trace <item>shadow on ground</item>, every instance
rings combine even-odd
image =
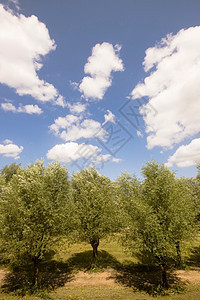
[[[41,263],[40,269],[38,289],[44,289],[50,291],[62,286],[66,283],[73,279],[73,275],[67,263],[57,262],[53,260]],[[16,292],[23,295],[28,291],[32,291],[32,278],[33,274],[32,265],[25,266],[16,268],[11,272],[6,275],[2,286],[2,290],[6,293],[18,291]]]
[[[100,271],[105,268],[112,268],[114,269],[119,268],[120,264],[114,257],[105,251],[99,251],[98,259],[95,265],[92,260],[92,251],[84,251],[86,252],[77,253],[73,255],[65,262],[59,262],[52,259],[48,259],[40,264],[39,284],[38,287],[50,291],[63,286],[69,281],[73,280],[75,273],[80,270],[85,271],[94,270],[98,270]],[[14,270],[6,275],[2,287],[3,291],[7,293],[17,291],[22,295],[23,295],[28,291],[32,289],[33,268],[32,264],[27,264],[29,265],[14,268]]]
[[[161,284],[161,272],[159,267],[143,265],[141,264],[128,264],[125,266],[123,266],[116,276],[116,282],[117,282],[126,286],[133,288],[133,290],[138,291],[145,292],[149,294],[154,295],[158,294],[163,291]],[[168,282],[170,287],[173,288],[177,289],[178,287],[183,286],[183,282],[180,281],[180,280],[172,270],[168,270],[167,272],[167,276]]]
[[[197,267],[200,268],[200,246],[196,247],[194,247],[191,251],[191,252],[190,256],[186,259],[186,264],[193,267]]]
[[[39,287],[48,291],[50,291],[63,286],[74,278],[76,271],[103,271],[103,269],[110,268],[116,270],[116,274],[112,278],[118,283],[130,287],[134,290],[146,292],[150,294],[155,294],[154,291],[157,291],[161,281],[161,273],[159,268],[126,262],[126,264],[122,264],[106,251],[99,251],[98,259],[94,269],[90,267],[95,265],[92,264],[92,250],[74,254],[65,262],[58,262],[52,259],[41,263],[40,270],[40,283]],[[14,271],[7,274],[4,280],[3,291],[7,293],[17,291],[21,291],[21,295],[25,295],[26,291],[31,290],[33,269],[32,271],[32,265],[24,267],[17,267]],[[168,270],[168,280],[170,285],[172,286],[180,284],[180,282],[174,273]]]
[[[112,278],[118,283],[130,287],[135,291],[145,292],[149,294],[154,295],[158,294],[163,291],[161,284],[161,271],[159,267],[145,265],[143,264],[135,264],[129,261],[128,261],[123,264],[119,262],[116,258],[107,252],[103,250],[99,252],[98,259],[95,265],[95,271],[101,271],[104,269],[110,268],[116,271]],[[80,271],[80,270],[84,271],[93,270],[91,267],[92,257],[92,251],[84,251],[86,252],[77,253],[71,256],[68,260],[69,267],[70,269]],[[169,285],[172,289],[176,289],[184,285],[181,281],[173,271],[172,269],[168,269],[167,274],[168,281]]]
[[[91,270],[94,268],[99,271],[103,269],[108,268],[119,269],[121,266],[120,262],[116,260],[117,259],[106,251],[102,250],[98,252],[98,257],[95,263],[94,262],[92,258],[92,251],[87,251],[79,253],[76,253],[69,258],[67,262],[68,262],[70,268],[74,270],[79,270],[86,271]]]

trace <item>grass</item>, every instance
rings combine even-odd
[[[160,291],[159,281],[160,283],[160,270],[149,266],[140,265],[135,257],[131,257],[128,253],[124,252],[120,244],[115,240],[100,240],[98,264],[96,268],[92,270],[87,268],[91,265],[92,251],[91,246],[83,243],[68,245],[67,242],[60,244],[54,257],[50,260],[42,263],[41,268],[41,284],[46,292],[39,290],[33,295],[28,295],[25,287],[27,284],[28,273],[30,273],[30,268],[20,268],[13,273],[7,275],[4,290],[0,291],[0,299],[13,300],[22,299],[20,295],[24,295],[23,300],[44,299],[99,299],[153,299],[153,295],[158,297],[155,299],[178,299],[182,300],[189,299],[195,300],[200,299],[200,284],[190,284],[186,286],[182,285],[185,290],[180,289],[176,290],[180,283],[177,277],[171,272],[168,273],[169,280],[173,288],[170,290],[170,294],[164,297],[159,296]],[[78,271],[87,272],[100,272],[104,270],[111,270],[115,270],[117,275],[115,277],[116,282],[114,286],[101,286],[101,283],[94,286],[87,285],[73,286],[65,286],[66,283],[72,280]],[[188,251],[185,255],[185,259],[189,267],[200,266],[200,236],[193,244],[193,250],[189,258]],[[19,295],[15,294],[18,289]]]

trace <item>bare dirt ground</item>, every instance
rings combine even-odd
[[[75,286],[116,286],[117,284],[114,279],[116,272],[115,272],[111,269],[103,272],[93,273],[86,273],[81,271],[77,273],[71,281],[65,284],[66,287]]]
[[[200,283],[200,270],[179,270],[175,272],[178,277],[183,281],[186,283],[195,284],[196,284]]]
[[[86,273],[81,271],[75,274],[74,275],[71,281],[67,282],[65,285],[66,287],[81,286],[102,286],[113,287],[118,285],[115,280],[116,273],[113,269],[109,269],[103,272],[91,273]],[[177,270],[179,271],[175,271],[175,273],[181,280],[187,284],[200,284],[200,270]],[[5,270],[0,270],[0,287],[3,283],[4,277],[10,272]]]
[[[66,283],[65,287],[66,285],[67,287],[72,286],[114,286],[118,285],[115,280],[116,271],[115,273],[115,271],[111,269],[112,270],[107,270],[103,272],[99,273],[86,273],[82,272],[82,271],[77,273],[70,282]],[[200,270],[179,270],[174,272],[177,276],[179,278],[184,282],[187,284],[200,284]]]
[[[3,270],[0,269],[0,287],[3,283],[4,277],[10,272]]]

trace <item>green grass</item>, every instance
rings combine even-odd
[[[120,299],[127,300],[133,300],[131,299],[137,300],[141,299],[142,300],[151,300],[155,299],[160,300],[170,300],[174,299],[181,300],[200,300],[200,288],[196,286],[192,286],[186,293],[180,294],[174,294],[167,296],[157,296],[156,298],[145,293],[141,293],[135,292],[130,288],[120,286],[116,288],[104,287],[78,287],[80,288],[75,287],[71,288],[59,289],[55,292],[50,295],[54,298],[52,299],[61,300],[76,299],[80,300],[82,299],[87,300],[98,299],[105,300],[103,299],[110,300],[116,300]]]
[[[62,243],[57,247],[57,252],[51,260],[44,262],[41,266],[41,283],[45,291],[39,291],[34,295],[28,295],[24,288],[27,283],[27,275],[31,268],[19,269],[7,278],[7,287],[4,291],[0,291],[0,300],[13,300],[22,299],[22,297],[15,294],[16,286],[23,296],[23,300],[42,299],[96,299],[108,300],[111,299],[153,299],[152,294],[156,295],[156,291],[160,281],[160,273],[159,269],[148,266],[140,265],[135,257],[131,257],[129,253],[125,252],[116,240],[100,240],[98,264],[94,271],[90,269],[92,258],[92,246],[82,243],[68,245],[66,241]],[[80,286],[64,286],[66,282],[71,280],[76,272],[81,270],[85,272],[91,272],[96,271],[100,272],[107,269],[115,269],[117,273],[115,286]],[[173,289],[170,290],[170,294],[164,297],[158,295],[156,299],[178,299],[182,300],[189,299],[200,300],[200,284],[183,286],[184,290],[180,290],[173,292]],[[200,266],[200,236],[193,242],[193,251],[189,253],[188,248],[185,252],[185,258],[189,267]],[[175,276],[169,272],[168,275],[171,286],[176,288],[180,284]]]
[[[76,268],[82,269],[86,269],[90,264],[92,260],[92,249],[91,245],[84,243],[76,243],[70,245],[62,241],[58,248],[54,257],[55,261],[61,261],[64,263],[68,263]],[[112,264],[138,263],[137,259],[129,254],[120,244],[116,239],[101,239],[98,249],[99,255],[98,263],[100,268],[108,268],[115,266]]]

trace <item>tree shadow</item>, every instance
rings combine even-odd
[[[118,283],[130,287],[134,290],[145,292],[152,295],[156,295],[156,292],[161,283],[161,273],[159,268],[142,264],[133,264],[132,262],[120,263],[115,257],[104,250],[100,250],[97,261],[94,269],[91,268],[92,262],[92,251],[86,251],[73,254],[66,262],[59,262],[52,259],[48,259],[42,262],[40,266],[39,284],[38,288],[48,291],[48,292],[63,286],[74,278],[76,272],[81,271],[101,271],[110,268],[116,271],[112,278]],[[16,268],[11,272],[6,275],[2,289],[5,293],[16,292],[22,296],[32,291],[32,281],[33,269],[32,264],[28,264],[25,266],[21,266]],[[174,273],[170,270],[168,270],[168,281],[171,286],[180,285],[180,281]]]
[[[59,262],[55,260],[51,259],[51,256],[40,264],[39,283],[37,287],[39,289],[50,291],[63,286],[74,278],[74,274],[78,271],[82,270],[87,271],[91,270],[92,260],[92,251],[86,251],[84,252],[76,253],[69,258],[66,262]],[[33,271],[33,267],[31,263],[24,265],[15,267],[12,271],[6,274],[2,288],[3,292],[7,293],[14,292],[22,296],[29,292],[33,291],[32,283]],[[96,270],[101,270],[109,267],[114,269],[119,268],[120,264],[115,258],[106,251],[103,250],[99,252],[98,259],[96,263]]]
[[[75,270],[79,270],[86,271],[90,270],[95,266],[96,269],[100,271],[100,270],[108,268],[119,269],[121,266],[120,262],[116,260],[116,258],[104,250],[99,251],[98,253],[98,257],[95,263],[94,265],[94,263],[92,254],[92,250],[90,251],[91,250],[73,254],[67,261],[68,264],[70,269]]]
[[[161,271],[159,267],[147,265],[130,263],[128,264],[123,266],[123,267],[120,271],[116,276],[116,282],[132,288],[134,291],[138,291],[145,292],[151,295],[156,295],[160,293],[162,294],[164,290],[162,289],[161,280]],[[167,274],[168,282],[171,289],[175,288],[175,289],[179,288],[180,289],[182,285],[183,287],[183,282],[179,279],[173,271],[173,270],[168,269]]]
[[[42,289],[43,290],[51,291],[59,287],[64,286],[67,282],[72,281],[73,275],[67,263],[59,262],[53,260],[50,261],[46,261],[41,263],[40,268],[39,279],[39,283],[36,289]],[[32,285],[33,267],[29,263],[29,265],[17,267],[11,272],[10,272],[5,276],[2,287],[2,291],[6,293],[15,292],[23,297],[27,292],[33,292],[35,289]]]
[[[193,248],[190,252],[190,254],[185,260],[186,265],[194,267],[200,268],[200,246],[197,246]]]
[[[161,282],[161,271],[159,267],[149,265],[141,264],[135,264],[129,261],[122,264],[112,255],[106,251],[102,250],[99,252],[98,259],[96,263],[95,271],[102,271],[103,269],[110,268],[115,270],[114,274],[110,278],[114,279],[118,283],[130,287],[135,291],[145,292],[151,295],[166,294],[167,292],[162,289]],[[77,271],[90,271],[88,270],[94,271],[91,267],[92,259],[92,251],[84,251],[86,252],[76,253],[68,259],[69,267]],[[172,269],[168,269],[167,274],[168,282],[171,290],[180,292],[184,284],[175,274]]]

